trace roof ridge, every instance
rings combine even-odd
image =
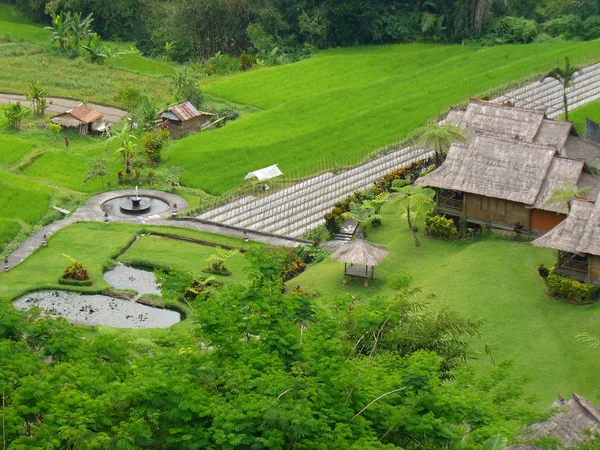
[[[573,393],[573,397],[576,401],[583,409],[587,411],[590,416],[592,416],[600,425],[600,413],[588,400],[574,392]]]
[[[506,109],[510,109],[536,113],[539,114],[543,114],[546,118],[546,111],[542,109],[527,108],[523,107],[515,106],[514,104],[508,105],[504,103],[495,102],[490,100],[486,100],[470,97],[468,102],[480,103],[489,105],[499,107]]]

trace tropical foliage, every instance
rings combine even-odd
[[[420,246],[420,242],[416,234],[414,223],[417,218],[430,212],[433,208],[435,204],[435,191],[430,188],[425,188],[421,186],[416,186],[411,184],[407,185],[403,180],[395,180],[392,185],[392,191],[397,192],[392,201],[399,203],[401,210],[401,218],[406,219],[415,243],[416,248]]]

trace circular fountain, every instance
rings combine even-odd
[[[127,197],[120,199],[119,207],[121,212],[125,214],[129,214],[133,215],[142,214],[147,212],[151,209],[152,205],[152,199],[148,197],[139,197],[138,187],[136,185],[135,190],[135,197]]]
[[[102,203],[101,207],[104,212],[110,215],[120,217],[126,217],[147,215],[148,216],[165,213],[171,208],[171,204],[168,199],[157,196],[143,195],[140,196],[137,185],[135,188],[134,195],[129,195],[116,197]]]

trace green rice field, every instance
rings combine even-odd
[[[186,184],[201,188],[213,194],[220,194],[241,184],[248,171],[278,163],[284,173],[304,175],[317,171],[319,167],[352,164],[387,145],[403,141],[408,133],[453,105],[465,102],[469,97],[486,93],[510,82],[533,77],[563,62],[566,54],[575,63],[581,65],[600,59],[600,47],[597,41],[498,46],[486,48],[419,44],[337,49],[318,53],[311,59],[294,64],[252,71],[217,80],[207,79],[203,86],[207,93],[226,100],[258,108],[260,112],[245,116],[223,128],[195,134],[172,145],[166,154],[169,164],[182,166],[186,170],[182,178]]]

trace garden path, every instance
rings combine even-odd
[[[78,222],[104,222],[105,218],[101,205],[105,202],[116,197],[133,196],[135,191],[130,189],[103,193],[89,199],[87,203],[79,208],[71,215],[43,227],[32,235],[6,258],[9,270],[24,260],[43,244],[44,236],[48,239],[59,230],[71,224]],[[225,225],[184,218],[173,220],[167,220],[171,215],[171,208],[164,213],[147,216],[141,216],[121,217],[111,216],[109,221],[126,223],[176,227],[208,232],[236,238],[242,238],[246,236],[249,240],[277,246],[296,246],[304,242],[298,240]],[[187,203],[183,198],[176,195],[164,192],[140,189],[139,196],[156,196],[167,200],[170,205],[177,204],[180,211],[187,209]],[[6,268],[3,262],[2,267]]]
[[[47,97],[48,107],[46,111],[52,113],[58,114],[75,107],[82,103],[80,100],[52,97]],[[93,103],[87,103],[93,108],[102,114],[105,121],[115,123],[117,123],[124,119],[127,114],[127,111],[114,107],[106,106]],[[30,107],[32,102],[26,100],[24,95],[7,93],[0,93],[0,104],[7,104],[11,102],[21,101],[24,105]]]
[[[377,179],[395,169],[407,166],[412,162],[426,157],[428,152],[422,149],[412,150],[397,144],[391,151],[354,168],[336,173],[326,172],[276,192],[263,193],[258,196],[246,196],[214,209],[200,214],[199,219],[282,235],[296,237],[324,223],[323,215],[332,209],[335,203],[350,195],[355,191],[368,188]],[[546,110],[548,117],[556,117],[563,113],[562,86],[555,80],[542,82],[536,81],[491,100],[499,102],[511,101],[515,106]],[[582,69],[580,74],[574,78],[573,84],[567,91],[570,110],[600,98],[600,62]]]

